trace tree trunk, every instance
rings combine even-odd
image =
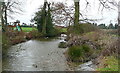
[[[5,31],[5,25],[4,14],[3,16],[4,12],[5,2],[1,2],[0,5],[0,14],[2,27],[2,30]]]
[[[7,25],[7,7],[5,7],[5,25]]]
[[[43,10],[43,21],[42,34],[45,35],[46,35],[46,8],[47,2],[45,0]]]
[[[119,8],[120,4],[120,0],[118,3],[118,34],[120,37],[120,6]]]
[[[74,0],[75,8],[74,20],[74,24],[75,26],[79,24],[79,0]]]
[[[45,17],[42,30],[43,35],[46,35],[46,17]]]

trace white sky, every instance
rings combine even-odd
[[[99,19],[103,18],[104,20],[97,22],[98,24],[103,23],[107,24],[107,26],[110,22],[110,20],[113,24],[117,23],[117,19],[118,15],[117,6],[115,9],[117,10],[106,10],[106,9],[102,12],[98,11],[99,4],[98,0],[88,0],[90,3],[90,5],[89,5],[87,10],[84,10],[85,8],[86,3],[85,0],[80,0],[80,10],[82,14],[83,12],[83,16],[85,14],[86,15],[87,13],[87,17],[90,18],[95,19]],[[38,9],[42,4],[43,6],[44,0],[28,0],[23,4],[25,4],[23,8],[24,8],[25,12],[24,10],[24,14],[15,16],[15,19],[8,19],[8,22],[14,21],[18,19],[19,20],[20,20],[22,24],[24,22],[28,24],[29,24],[32,17],[34,17],[34,14]],[[60,2],[64,2],[68,4],[69,5],[70,5],[74,4],[73,0],[47,0],[49,1]],[[116,0],[117,2],[120,0]]]

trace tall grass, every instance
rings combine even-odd
[[[75,62],[75,61],[79,61],[77,62],[81,61],[81,60],[86,58],[89,51],[89,54],[92,54],[91,50],[93,50],[87,45],[76,45],[78,46],[73,46],[68,49],[68,54],[71,60]]]

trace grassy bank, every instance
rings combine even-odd
[[[22,30],[21,32],[13,30],[7,31],[3,33],[4,38],[3,39],[3,47],[7,48],[5,47],[8,45],[14,45],[28,40],[33,39],[41,38],[42,39],[46,38],[42,33],[38,32],[37,28],[35,27],[22,27],[21,26]],[[53,34],[56,34],[50,38],[55,37],[59,35],[59,33],[64,32],[66,32],[66,29],[61,29],[61,30],[56,29],[55,33],[54,31]],[[57,31],[58,30],[58,33]],[[59,32],[60,31],[62,32]]]
[[[105,58],[101,59],[101,64],[97,70],[98,71],[118,71],[119,69],[118,58],[117,58],[113,56],[106,56],[108,57],[103,57]]]
[[[70,28],[68,32],[69,32],[70,35],[68,36],[69,40],[68,38],[68,44],[70,45],[68,49],[67,55],[72,61],[72,63],[77,63],[76,60],[80,60],[77,62],[81,63],[79,61],[85,60],[86,58],[90,58],[89,60],[93,59],[97,61],[95,62],[100,62],[98,63],[94,63],[99,66],[98,67],[97,71],[118,71],[118,58],[117,60],[116,55],[118,55],[117,50],[119,48],[115,47],[120,44],[117,44],[117,41],[118,37],[116,32],[118,31],[116,30],[105,30],[99,29],[95,27],[88,24],[84,25],[78,25],[78,29],[77,27],[76,29]],[[85,51],[86,46],[85,48],[83,47],[82,49],[81,44],[85,44],[88,43],[88,45],[90,45],[92,44],[89,43],[96,44],[97,44],[98,45],[92,45],[93,46],[96,47],[98,46],[98,50],[93,49],[89,50],[91,46],[89,46],[89,48],[87,46],[87,50]],[[92,54],[92,57],[95,57],[93,58],[91,58],[91,57]],[[100,58],[97,60],[95,59]],[[102,58],[99,57],[103,56],[102,57]],[[88,53],[87,51],[88,50]],[[93,53],[94,52],[96,53]]]

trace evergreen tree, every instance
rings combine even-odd
[[[116,22],[115,27],[115,29],[118,29],[118,24]]]
[[[42,24],[42,34],[45,35],[46,35],[46,27],[47,21],[46,23],[47,17],[46,19],[47,15],[46,9],[47,3],[48,2],[44,2],[44,4],[42,12],[42,18],[41,16],[42,20],[43,24],[42,22],[43,26]]]
[[[52,22],[51,11],[50,7],[50,3],[49,3],[45,1],[44,4],[43,8],[41,9],[43,10],[38,11],[36,14],[36,15],[32,21],[36,21],[34,22],[38,25],[37,26],[38,31],[42,33],[43,35],[48,37],[55,36],[56,35],[55,31],[56,32],[55,28],[52,26],[54,26]]]
[[[114,29],[114,27],[112,23],[110,23],[108,27],[108,29]]]
[[[50,8],[50,4],[48,4],[48,8],[47,17],[47,24],[46,29],[47,27],[46,31],[47,35],[45,36],[53,36],[54,34],[54,30],[55,30],[53,26],[51,15]]]
[[[105,24],[101,24],[97,26],[102,29],[106,29],[107,28]]]

